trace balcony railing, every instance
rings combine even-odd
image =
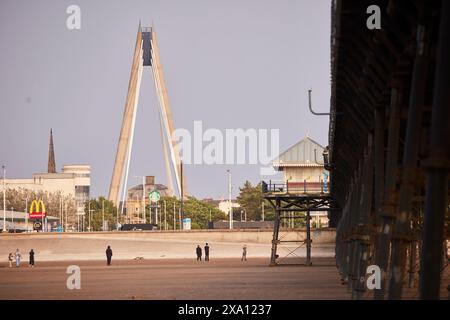
[[[278,181],[274,181],[270,180],[269,182],[262,181],[262,193],[293,194],[324,194],[329,193],[329,184],[327,181],[309,182],[305,180],[302,182]]]

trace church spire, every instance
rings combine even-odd
[[[52,130],[51,128],[50,133],[49,149],[48,158],[48,173],[56,173],[55,157],[54,152],[53,137]]]

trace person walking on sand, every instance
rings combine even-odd
[[[16,267],[20,267],[21,259],[21,254],[19,250],[20,249],[16,249],[15,255]]]
[[[247,253],[247,247],[244,243],[242,254],[241,261],[247,261],[246,257]]]
[[[12,264],[14,257],[13,253],[11,252],[10,251],[8,258],[9,263],[9,267],[12,268]]]
[[[107,264],[109,267],[111,264],[111,262],[113,253],[111,248],[110,247],[109,245],[106,250]]]
[[[209,261],[209,250],[210,248],[207,242],[204,248],[205,256],[205,261]]]
[[[199,244],[196,249],[197,259],[197,261],[201,261],[202,259],[202,250]]]
[[[34,267],[35,262],[34,259],[34,254],[35,254],[32,248],[31,251],[29,253],[29,267]]]

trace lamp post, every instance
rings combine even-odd
[[[90,225],[91,227],[90,220],[91,222],[90,217],[91,212],[90,205],[90,201],[91,201],[89,198],[88,203],[88,222],[89,224],[88,229],[90,232]]]
[[[65,220],[64,218],[65,226],[64,231],[67,232],[68,222],[68,215],[67,217],[68,213],[67,206],[67,201],[64,201],[65,213]]]
[[[183,174],[183,160],[181,157],[180,162],[180,182],[181,180],[180,186],[181,184],[180,193],[181,198],[180,207],[180,223],[181,225],[182,216],[184,216],[183,208],[184,204],[184,192],[183,183],[184,179]],[[181,230],[181,226],[180,224],[180,228]]]
[[[61,229],[63,225],[63,217],[64,219],[63,213],[64,215],[63,210],[62,197],[60,193],[59,197],[60,203],[59,207],[60,211],[60,218],[59,223]]]
[[[117,210],[116,220],[117,218],[116,223],[116,229],[118,232],[119,228],[119,208],[118,210],[119,206],[118,205]]]
[[[5,165],[2,166],[3,170],[3,232],[6,232],[6,187],[5,183],[6,169]]]
[[[25,224],[26,232],[28,232],[28,197],[27,197],[24,199],[26,203],[25,214]]]
[[[102,201],[102,231],[105,231],[105,227],[104,214],[104,198]]]
[[[11,207],[11,212],[12,222],[14,229],[14,233],[16,233],[16,229],[14,223],[14,209],[15,208]]]
[[[92,212],[96,212],[95,211],[94,209],[90,209],[89,212],[89,233],[91,230],[91,216]]]
[[[228,174],[228,182],[229,200],[229,229],[233,229],[233,212],[231,198],[232,194],[231,196],[232,189],[231,182],[231,172],[228,168],[227,172]]]
[[[174,200],[173,205],[173,229],[176,230],[176,205]]]
[[[89,199],[88,202],[88,231],[91,232],[91,216],[92,212],[96,211],[93,209],[91,209],[90,202],[91,204],[91,199]]]
[[[262,220],[263,222],[265,218],[264,215],[265,204],[263,200],[262,205]]]
[[[135,213],[137,208],[139,210],[137,210],[138,212],[138,221],[140,221],[141,217],[141,208],[139,208],[139,204],[138,195],[136,195],[136,201],[135,199],[137,207],[135,209]]]
[[[44,213],[42,212],[41,223],[42,223],[42,229],[41,227],[42,232],[45,232],[46,231],[46,227],[44,219]],[[44,199],[45,198],[42,198],[42,202]],[[41,210],[42,211],[42,208]]]
[[[146,223],[146,217],[145,200],[145,196],[146,192],[145,187],[145,177],[144,175],[142,176],[134,176],[134,178],[142,178],[142,201],[143,215],[144,223]]]
[[[162,201],[164,202],[164,229],[167,230],[167,219],[166,204],[166,200]]]

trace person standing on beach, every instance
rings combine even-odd
[[[197,259],[197,261],[201,261],[202,260],[201,256],[202,258],[202,250],[199,244],[196,249]]]
[[[13,253],[11,252],[10,251],[8,258],[9,263],[9,267],[12,268],[12,264],[14,257]]]
[[[241,261],[247,261],[246,257],[247,253],[247,246],[244,244],[243,248]]]
[[[204,248],[205,256],[205,261],[209,261],[209,250],[210,248],[207,242]]]
[[[35,254],[32,248],[31,251],[29,253],[29,267],[34,267],[35,262],[34,259],[34,254]]]
[[[16,267],[20,267],[21,259],[21,254],[19,250],[20,249],[16,249],[15,256],[16,263]]]
[[[111,262],[113,253],[111,248],[110,247],[109,245],[106,250],[107,264],[109,267],[111,264]]]

